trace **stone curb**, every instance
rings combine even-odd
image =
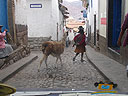
[[[108,81],[113,82],[100,70],[90,58],[88,55],[89,54],[86,49],[86,56],[89,61],[96,70]]]
[[[29,64],[38,58],[38,56],[36,55],[30,54],[29,56],[22,59],[13,64],[6,68],[0,71],[1,76],[0,77],[0,82],[3,83],[13,76],[18,72],[28,65]]]
[[[97,52],[92,48],[87,47],[86,56],[87,58],[94,67],[106,80],[106,81],[110,82],[114,82],[114,83],[118,84],[118,87],[113,90],[121,91],[120,92],[122,91],[127,92],[128,84],[128,80],[125,73],[125,67],[112,59],[99,53],[100,52]],[[118,70],[113,70],[113,69],[117,69]],[[121,71],[118,71],[119,70]]]

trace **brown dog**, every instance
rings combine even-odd
[[[65,40],[64,37],[62,41],[57,41],[59,42],[55,41],[47,41],[43,43],[42,44],[42,48],[41,48],[44,55],[40,62],[40,66],[38,68],[38,72],[40,68],[42,63],[43,63],[44,59],[45,60],[46,68],[48,67],[47,64],[47,59],[49,55],[51,55],[57,58],[56,60],[56,64],[59,58],[61,62],[61,66],[62,66],[62,62],[61,55],[64,51],[65,44]]]

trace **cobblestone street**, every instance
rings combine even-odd
[[[94,87],[94,83],[102,80],[103,81],[105,80],[90,63],[87,59],[85,54],[84,57],[85,62],[82,63],[80,60],[80,56],[77,57],[75,62],[72,59],[74,55],[75,55],[73,51],[74,51],[74,48],[70,47],[69,48],[65,48],[65,52],[62,55],[63,66],[62,68],[60,62],[57,63],[59,64],[55,64],[56,59],[55,57],[49,56],[48,61],[48,68],[47,70],[44,61],[40,69],[40,72],[38,72],[38,67],[40,60],[41,59],[43,55],[41,51],[32,52],[33,54],[37,54],[39,58],[30,64],[7,81],[5,83],[13,86],[19,89],[28,88],[26,89],[35,88],[33,89],[40,88],[52,88],[56,89],[60,88],[60,89],[64,88],[69,89],[80,89],[93,90],[98,89]]]

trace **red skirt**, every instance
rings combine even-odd
[[[77,45],[75,51],[73,52],[78,53],[82,53],[86,52],[86,50],[85,45]]]

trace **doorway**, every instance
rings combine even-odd
[[[4,31],[5,28],[8,29],[8,21],[7,8],[7,0],[0,0],[0,25],[3,25],[2,31]]]
[[[117,44],[118,39],[121,29],[121,15],[122,11],[121,13],[122,5],[122,0],[109,0],[108,3],[108,47],[112,48],[113,49],[117,52],[119,53],[120,49],[120,48]]]

